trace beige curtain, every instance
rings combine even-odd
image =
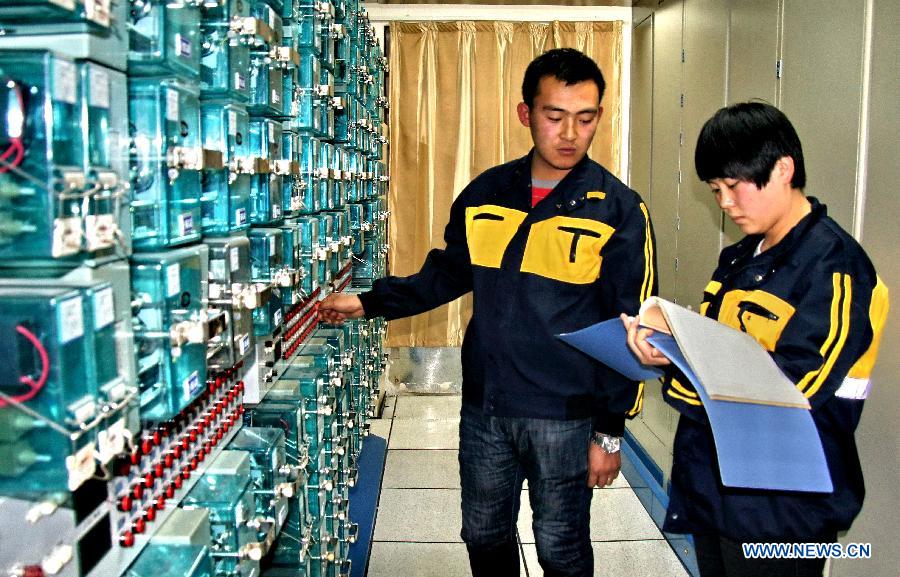
[[[389,220],[390,274],[404,276],[417,272],[430,248],[444,247],[443,234],[452,201],[473,178],[488,168],[523,155],[531,148],[530,132],[519,123],[514,109],[521,100],[521,81],[528,62],[541,53],[555,47],[574,47],[597,60],[608,86],[602,102],[604,113],[589,155],[615,173],[618,166],[621,124],[620,83],[622,60],[622,22],[587,23],[432,22],[424,23],[395,22],[390,24],[391,45],[390,66],[390,161]],[[460,346],[471,311],[471,296],[467,296],[427,313],[389,323],[388,346]]]

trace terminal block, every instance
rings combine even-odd
[[[251,273],[251,279],[255,282],[270,286],[273,292],[272,297],[265,306],[253,310],[254,326],[254,331],[257,337],[270,335],[283,324],[284,316],[280,292],[283,287],[292,286],[293,279],[284,267],[282,230],[273,228],[255,228],[250,231]]]
[[[315,256],[318,276],[320,284],[326,286],[331,282],[333,277],[332,271],[337,268],[338,255],[334,254],[331,240],[334,225],[333,218],[330,214],[320,212],[315,215],[318,221],[318,247]]]
[[[131,78],[129,83],[132,141],[131,161],[132,169],[132,235],[134,247],[140,250],[151,250],[176,246],[199,240],[201,236],[201,189],[200,172],[204,165],[204,153],[201,147],[201,120],[199,94],[194,87],[176,78]]]
[[[301,279],[300,289],[308,295],[311,295],[319,287],[318,268],[316,265],[316,255],[319,244],[318,228],[319,222],[317,218],[313,217],[299,217],[293,221],[298,230],[300,243],[299,252],[299,257],[301,265],[308,273]]]
[[[82,205],[86,195],[86,180],[83,166],[84,144],[81,128],[82,100],[77,68],[74,62],[46,51],[14,50],[0,50],[0,191],[0,258],[54,258],[72,256],[81,252],[83,245]]]

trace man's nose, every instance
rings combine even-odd
[[[563,121],[561,136],[564,140],[571,141],[575,140],[577,133],[575,126],[575,120],[570,118]]]

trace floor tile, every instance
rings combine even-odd
[[[382,488],[437,488],[460,489],[458,458],[458,452],[454,450],[388,450]]]
[[[450,449],[457,450],[459,445],[459,418],[451,419],[429,420],[399,419],[394,419],[388,449]]]
[[[597,542],[593,543],[595,566],[594,577],[690,577],[677,557],[665,540],[650,540],[648,541],[627,541]],[[528,544],[524,546],[524,559],[528,569],[529,577],[542,577],[543,573],[538,563],[535,545]]]
[[[662,539],[662,535],[631,489],[604,489],[595,490],[591,505],[591,541],[597,541]],[[527,494],[523,493],[518,523],[520,538],[523,543],[535,543],[532,527],[532,516]]]
[[[382,489],[376,520],[374,541],[437,542],[449,543],[461,541],[459,534],[461,526],[460,491],[448,489]]]
[[[392,422],[390,419],[372,419],[369,421],[370,427],[370,434],[378,436],[388,441],[390,435]]]
[[[460,414],[461,402],[461,395],[402,395],[397,398],[394,418],[434,420],[448,418],[458,418]]]
[[[397,396],[393,395],[386,395],[382,409],[381,418],[388,419],[393,419]]]
[[[463,543],[411,543],[373,542],[367,576],[372,577],[471,577],[466,548]]]

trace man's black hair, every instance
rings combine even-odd
[[[730,178],[754,183],[761,188],[767,184],[776,162],[781,158],[790,156],[795,164],[791,187],[802,190],[807,182],[801,142],[793,126],[785,115],[772,105],[761,102],[744,102],[720,109],[704,125],[699,136],[695,153],[695,166],[699,178],[704,181],[720,178]]]
[[[585,81],[592,81],[597,85],[599,93],[599,100],[602,100],[606,85],[598,65],[589,57],[577,50],[570,48],[558,48],[547,51],[533,60],[526,69],[522,86],[522,94],[524,103],[531,108],[538,89],[539,82],[543,77],[552,76],[558,80],[570,85]]]

